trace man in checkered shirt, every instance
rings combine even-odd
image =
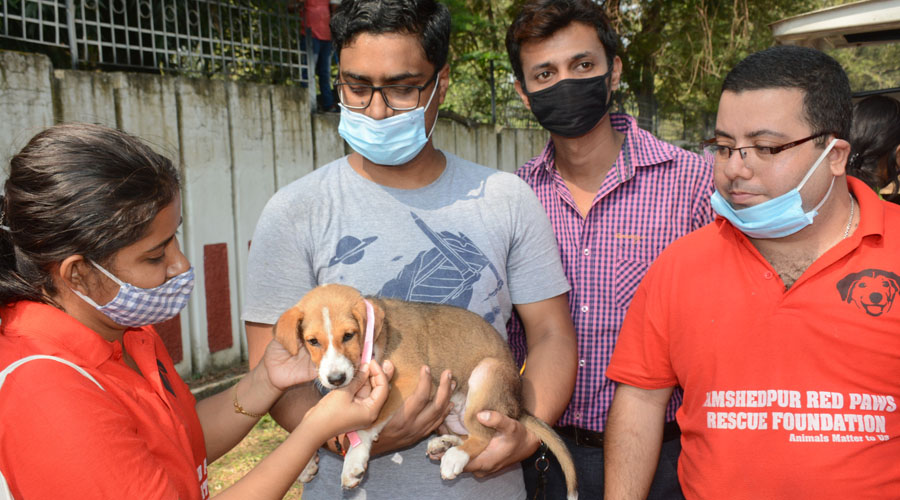
[[[627,308],[650,263],[672,241],[711,221],[712,166],[701,157],[661,141],[639,127],[632,116],[608,113],[612,92],[620,86],[623,64],[616,54],[618,38],[599,5],[589,0],[533,0],[526,3],[509,29],[506,42],[520,97],[552,137],[543,152],[518,169],[517,174],[531,185],[550,217],[558,242],[564,267],[572,288],[568,299],[579,342],[579,365],[575,393],[556,427],[575,457],[581,498],[603,498],[603,431],[616,384],[604,376]],[[649,498],[682,498],[676,471],[680,445],[675,413],[682,400],[677,390],[667,408],[665,440]],[[565,499],[564,481],[559,467],[550,455],[551,468],[542,475],[538,453],[522,463],[530,499],[546,485],[546,498]],[[510,344],[520,364],[528,351],[522,326],[514,316],[508,326]]]

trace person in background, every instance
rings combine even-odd
[[[314,65],[314,73],[317,80],[317,104],[321,112],[334,112],[339,111],[335,104],[331,79],[331,67],[333,47],[330,28],[331,11],[341,2],[333,0],[301,0],[290,3],[291,10],[301,11],[304,33],[312,42]]]
[[[607,413],[616,385],[604,376],[626,310],[648,266],[670,242],[712,220],[709,198],[712,190],[712,167],[699,156],[662,141],[638,127],[635,119],[625,114],[611,113],[612,94],[620,84],[622,72],[618,37],[598,3],[587,0],[534,0],[525,2],[507,32],[507,49],[521,99],[551,136],[545,150],[516,171],[535,191],[553,225],[566,274],[572,287],[569,306],[578,337],[579,363],[575,392],[556,428],[574,457],[579,477],[579,491],[582,498],[600,499],[603,493],[603,440]],[[674,394],[666,410],[664,442],[650,498],[677,498],[681,495],[675,468],[680,448],[675,413],[680,403],[680,393]],[[541,477],[542,453],[525,460],[522,464],[530,499],[546,484],[546,498],[565,499],[565,482],[557,461],[551,456],[545,479]],[[509,324],[509,339],[520,364],[529,350],[516,316]]]
[[[249,255],[244,311],[251,367],[259,363],[277,317],[317,285],[342,282],[368,295],[447,304],[470,310],[487,320],[505,339],[506,325],[514,307],[522,318],[530,349],[522,386],[524,407],[544,422],[554,423],[568,402],[574,384],[576,345],[567,299],[569,285],[563,273],[550,222],[530,188],[514,175],[471,163],[434,147],[432,135],[449,83],[450,12],[443,4],[430,0],[343,0],[332,19],[332,31],[340,56],[338,94],[341,105],[339,132],[355,152],[319,168],[278,191],[268,202],[257,225]],[[464,473],[452,480],[442,481],[439,465],[426,458],[427,438],[449,414],[450,372],[430,374],[423,366],[416,391],[380,432],[362,482],[349,474],[343,477],[340,453],[320,452],[318,476],[304,486],[304,495],[315,500],[364,497],[370,500],[423,499],[520,499],[526,497],[519,462],[539,448],[540,440],[516,421],[493,411],[479,414],[480,423],[498,430],[485,451],[469,462]],[[300,423],[307,408],[321,397],[312,383],[287,391],[272,413],[278,422],[289,430]],[[328,441],[330,450],[347,449],[346,438]]]
[[[846,175],[852,112],[849,80],[840,64],[825,53],[799,46],[778,46],[747,56],[729,72],[722,85],[714,136],[704,143],[715,159],[714,222],[680,239],[661,253],[640,285],[625,320],[606,375],[619,383],[609,414],[606,444],[606,499],[644,499],[650,486],[660,445],[666,405],[675,386],[683,387],[684,401],[678,412],[682,446],[678,475],[687,499],[896,499],[900,490],[900,467],[886,467],[900,455],[900,334],[900,206],[884,202],[864,183]]]
[[[293,357],[275,340],[268,342],[261,362],[231,389],[197,402],[177,373],[164,344],[152,325],[174,317],[186,304],[194,285],[193,269],[179,247],[177,231],[182,219],[179,179],[172,163],[131,135],[96,125],[74,123],[54,126],[36,135],[11,161],[0,210],[0,456],[0,497],[24,499],[209,499],[207,466],[235,446],[254,426],[287,387],[313,379],[315,375],[305,351]],[[345,432],[373,422],[388,395],[387,376],[394,368],[373,363],[363,367],[352,384],[322,399],[278,448],[216,499],[281,499],[318,447],[335,432]]]
[[[900,182],[897,177],[900,173],[900,111],[900,102],[890,97],[878,95],[865,98],[855,104],[849,141],[851,145],[851,156],[847,166],[847,173],[862,180],[885,199],[894,203],[900,203]]]

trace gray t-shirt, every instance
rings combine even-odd
[[[345,156],[280,189],[267,204],[255,231],[250,250],[243,320],[271,324],[308,291],[319,284],[341,283],[357,287],[362,293],[415,301],[444,303],[466,308],[484,317],[505,338],[505,327],[513,306],[548,299],[570,290],[558,257],[558,248],[547,215],[529,187],[516,176],[471,163],[444,152],[448,165],[439,178],[427,186],[415,190],[392,189],[367,180],[353,170]],[[340,484],[341,459],[328,452],[320,453],[319,475],[303,489],[305,499],[459,499],[488,498],[519,499],[525,497],[521,469],[516,465],[488,479],[477,479],[467,473],[452,481],[442,481],[438,465],[425,457],[427,439],[410,448],[370,459],[367,475],[357,490],[342,492]]]

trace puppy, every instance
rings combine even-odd
[[[323,285],[312,290],[280,317],[275,327],[275,336],[293,355],[306,348],[318,372],[318,381],[329,390],[349,384],[361,362],[368,323],[367,302],[371,305],[371,321],[373,329],[373,361],[391,360],[395,368],[388,399],[372,427],[357,432],[360,442],[346,453],[341,479],[343,488],[354,488],[359,484],[366,470],[372,443],[393,415],[415,390],[421,365],[428,365],[435,380],[447,368],[459,381],[451,399],[464,427],[454,424],[449,416],[445,422],[454,433],[433,438],[428,443],[428,456],[441,458],[440,475],[447,480],[455,478],[469,462],[486,448],[495,431],[479,423],[475,416],[482,410],[494,410],[519,421],[542,440],[559,460],[565,474],[569,500],[577,498],[575,469],[567,447],[549,426],[524,410],[521,403],[521,385],[519,374],[507,345],[493,327],[476,314],[456,307],[362,296],[356,289],[342,285]],[[314,456],[300,478],[305,481],[311,480],[317,469]]]

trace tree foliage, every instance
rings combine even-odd
[[[514,78],[505,47],[506,31],[514,16],[518,5],[515,0],[488,1],[484,0],[444,0],[452,15],[453,25],[450,60],[452,85],[443,109],[481,123],[496,123],[515,126],[537,126],[530,113],[522,104],[514,89]]]
[[[675,2],[656,0],[631,1],[618,6],[616,22],[620,29],[625,47],[623,57],[626,100],[631,100],[637,109],[642,126],[652,128],[652,116],[675,117],[683,124],[683,139],[699,139],[708,129],[716,108],[722,79],[734,65],[749,54],[775,44],[769,25],[775,21],[823,6],[823,0],[686,0]]]
[[[890,88],[900,88],[900,43],[837,49],[826,51],[840,62],[847,72],[850,79],[851,87],[854,91],[867,91]]]

